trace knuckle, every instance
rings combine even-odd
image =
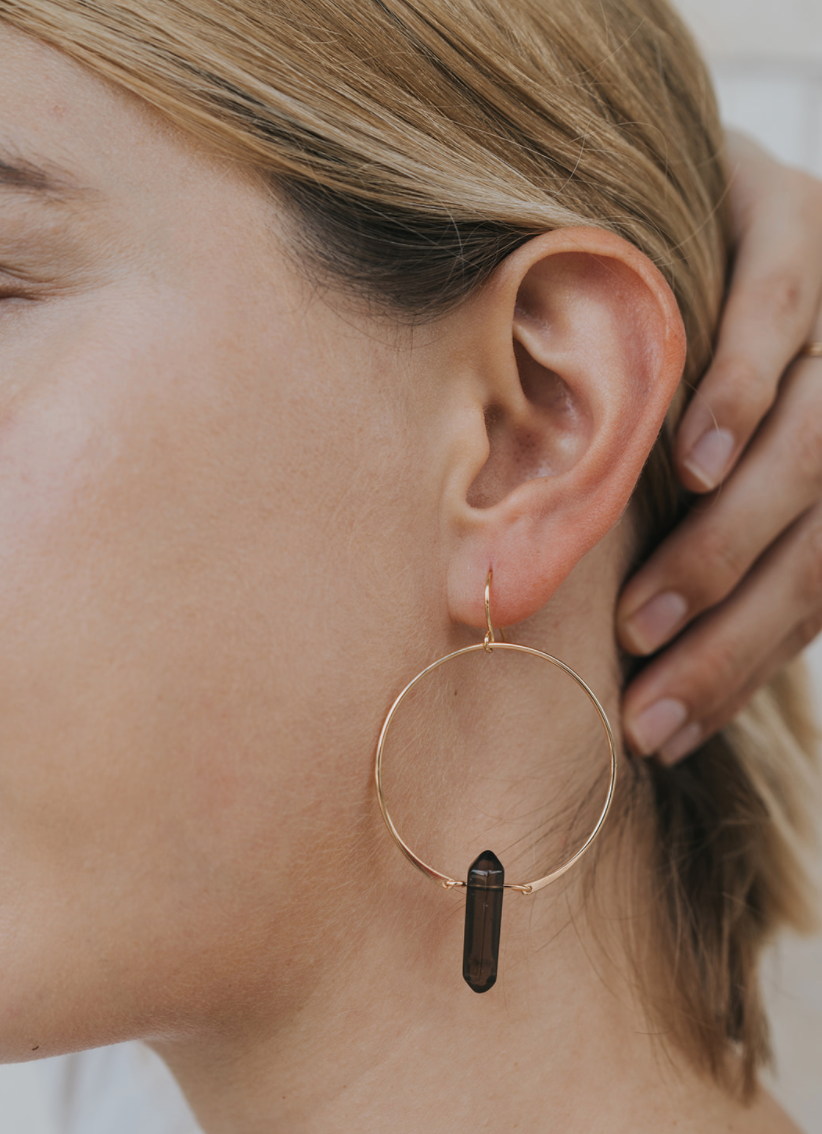
[[[717,361],[714,367],[714,372],[722,391],[722,401],[736,420],[759,420],[773,404],[776,393],[776,375],[769,379],[764,376],[754,363],[740,355],[734,354]]]
[[[770,274],[763,282],[762,289],[767,298],[770,310],[770,315],[778,331],[790,336],[796,333],[800,323],[804,320],[805,306],[803,280],[793,269],[783,268]]]
[[[712,525],[701,533],[700,541],[699,572],[692,575],[692,589],[696,589],[698,598],[705,605],[710,605],[727,596],[735,586],[743,574],[745,565],[740,560],[739,554],[730,533]]]
[[[822,601],[822,523],[814,523],[806,533],[804,541],[804,568],[801,574],[800,591],[799,598],[805,604],[812,604],[814,607]]]
[[[807,412],[797,424],[790,438],[790,449],[792,461],[803,480],[822,489],[822,415]]]
[[[740,645],[735,639],[725,636],[712,642],[710,649],[705,652],[700,669],[699,684],[702,693],[700,700],[707,705],[727,702],[734,692],[737,683],[731,679],[738,674],[740,667]]]

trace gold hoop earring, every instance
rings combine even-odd
[[[502,902],[505,888],[526,895],[533,894],[554,882],[572,868],[591,847],[603,827],[613,801],[617,775],[617,753],[612,728],[603,707],[589,686],[573,669],[557,658],[531,647],[507,642],[501,631],[499,641],[491,620],[490,593],[492,574],[489,570],[485,588],[485,605],[487,628],[483,642],[460,649],[438,659],[415,676],[398,695],[385,718],[378,741],[375,764],[375,784],[380,811],[389,833],[404,856],[421,872],[446,889],[463,888],[467,891],[463,961],[463,975],[471,990],[480,993],[490,990],[497,978]],[[540,659],[559,669],[575,681],[592,703],[602,724],[609,747],[610,777],[606,800],[593,830],[579,849],[555,869],[544,876],[525,883],[505,883],[503,865],[492,851],[485,851],[470,865],[466,881],[455,879],[434,869],[415,854],[402,838],[389,814],[383,792],[382,761],[388,735],[398,709],[407,695],[431,673],[457,658],[484,651],[490,654],[496,651],[516,652]]]

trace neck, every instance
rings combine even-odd
[[[309,977],[283,995],[295,965],[292,957],[255,1000],[218,1030],[212,1023],[199,1036],[155,1045],[178,1078],[208,1134],[351,1134],[401,1128],[432,1133],[477,1130],[595,1130],[616,1134],[790,1131],[767,1099],[746,1110],[703,1077],[649,1025],[635,977],[640,960],[631,950],[652,940],[652,899],[644,900],[639,879],[648,878],[647,847],[632,836],[637,824],[613,822],[592,854],[554,886],[532,895],[505,892],[499,978],[493,989],[478,996],[461,979],[465,893],[436,887],[400,855],[381,826],[368,774],[360,818],[343,816],[339,831],[341,855],[347,829],[360,832],[360,866],[341,870],[335,892],[305,893],[318,913],[302,954]],[[448,686],[418,720],[411,714],[393,766],[411,770],[392,784],[392,815],[409,842],[435,867],[464,879],[469,862],[486,846],[500,855],[508,882],[531,881],[568,855],[594,823],[607,783],[607,751],[598,720],[586,701],[569,698],[565,675],[548,673],[549,689],[533,689],[524,668],[499,666],[497,655],[482,665],[473,701],[466,682]],[[516,639],[562,656],[590,682],[611,715],[618,708],[617,668],[611,633],[612,588],[582,578],[580,598],[565,593],[562,619],[517,633]],[[459,785],[450,788],[426,753],[444,746]],[[580,625],[603,627],[598,641],[580,631],[567,611],[579,610]],[[527,704],[549,705],[548,722],[527,712]],[[600,594],[601,611],[592,610],[591,594]]]
[[[406,911],[396,910],[393,925],[370,925],[333,980],[322,983],[288,1026],[265,1033],[162,1049],[208,1134],[270,1134],[271,1129],[297,1134],[369,1134],[399,1128],[417,1131],[522,1130],[603,1130],[612,1134],[676,1132],[790,1130],[768,1123],[767,1102],[747,1112],[661,1047],[648,1025],[606,941],[594,941],[584,923],[570,916],[566,899],[552,896],[540,911],[532,898],[506,896],[500,981],[488,994],[474,995],[460,978],[462,898],[436,889],[422,877],[409,879]]]

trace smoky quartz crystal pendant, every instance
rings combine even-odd
[[[478,993],[488,991],[496,982],[499,949],[504,877],[504,868],[494,853],[486,849],[472,864],[468,872],[467,881],[463,970],[464,979],[472,990]]]

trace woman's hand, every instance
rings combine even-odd
[[[704,496],[623,590],[616,617],[621,644],[633,654],[649,655],[677,637],[628,687],[623,720],[628,741],[640,755],[658,752],[664,763],[676,762],[728,721],[763,683],[822,629],[822,358],[794,359],[805,343],[822,339],[822,182],[777,163],[749,139],[735,136],[728,140],[732,169],[731,204],[738,252],[715,359],[682,421],[676,443],[676,468],[685,487]]]

